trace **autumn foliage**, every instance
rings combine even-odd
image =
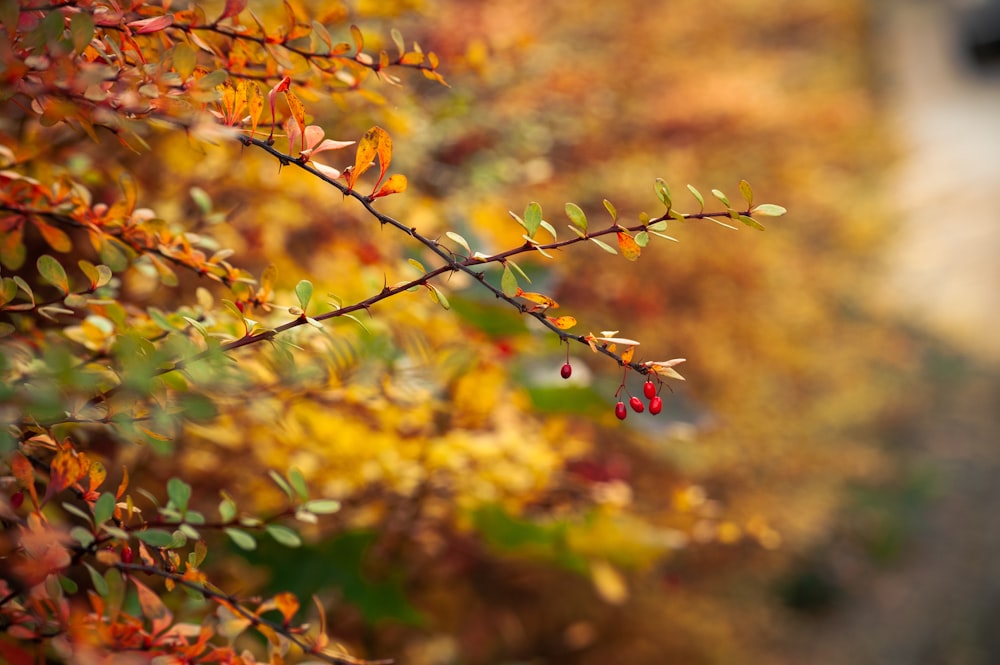
[[[298,4],[228,2],[210,5],[132,2],[3,3],[0,34],[3,122],[0,126],[0,318],[3,485],[0,491],[0,655],[13,664],[47,658],[77,662],[350,662],[433,652],[433,631],[461,633],[461,659],[478,663],[518,651],[500,643],[546,645],[545,615],[535,635],[509,617],[551,613],[561,630],[552,658],[583,651],[630,599],[629,574],[671,582],[663,563],[685,548],[730,561],[717,547],[739,544],[755,554],[781,546],[781,493],[752,495],[730,473],[739,461],[666,462],[637,441],[642,427],[667,428],[694,399],[687,394],[672,403],[686,342],[703,352],[698,360],[716,412],[730,413],[754,443],[767,439],[777,458],[800,434],[777,436],[738,408],[749,392],[731,345],[697,341],[698,336],[732,342],[717,330],[695,327],[710,296],[684,298],[701,270],[733,270],[750,293],[759,285],[747,234],[693,242],[720,244],[684,260],[679,228],[760,229],[785,208],[761,199],[740,173],[722,190],[668,185],[669,173],[636,183],[625,166],[594,179],[600,167],[581,151],[563,183],[497,209],[493,184],[458,186],[448,164],[495,174],[503,169],[470,156],[496,137],[474,128],[422,165],[419,115],[385,108],[424,100],[428,116],[446,123],[460,84],[448,74],[448,60],[403,37],[399,28],[353,15],[337,2],[317,13]],[[641,273],[626,270],[646,261],[681,280],[671,305],[690,316],[677,322],[669,348],[648,318]],[[774,348],[742,329],[757,359],[801,372],[774,392],[814,387],[820,371],[789,345]],[[489,65],[473,43],[464,53],[445,23],[435,37],[463,66],[461,81],[488,76]],[[731,513],[689,477],[706,469],[737,499]],[[817,407],[813,420],[828,423],[854,407]],[[824,321],[796,302],[794,316],[812,331]],[[519,357],[546,369],[549,382],[516,370]],[[569,187],[556,212],[537,202]],[[822,469],[828,457],[796,458],[801,468]],[[676,442],[688,435],[676,428],[652,430]],[[597,289],[576,275],[611,275]],[[475,20],[458,7],[449,21]],[[806,526],[789,537],[810,541]]]

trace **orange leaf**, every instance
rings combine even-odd
[[[50,482],[44,498],[43,503],[59,492],[75,484],[86,472],[78,455],[70,448],[62,448],[56,455],[50,466]]]
[[[376,151],[379,162],[380,174],[378,179],[373,189],[373,193],[377,190],[385,175],[391,162],[392,152],[392,143],[391,138],[387,132],[379,127],[373,127],[377,134],[376,145]]]
[[[627,364],[631,362],[634,355],[635,350],[636,346],[630,346],[621,354],[621,358],[622,362]]]
[[[363,36],[360,29],[355,25],[351,25],[350,30],[356,49],[356,54],[360,54],[364,47],[364,41]]]
[[[553,299],[540,293],[529,292],[525,292],[518,288],[516,296],[523,298],[539,305],[541,309],[557,308],[559,307],[558,303]]]
[[[624,232],[617,232],[619,248],[623,256],[628,260],[633,261],[637,260],[641,252],[641,249],[632,236]]]
[[[284,618],[286,624],[290,623],[295,614],[299,608],[299,602],[295,595],[289,592],[283,592],[278,594],[274,598],[275,607],[280,611]]]
[[[48,245],[56,251],[64,253],[69,252],[72,248],[72,244],[70,238],[64,231],[45,222],[39,219],[33,219],[32,221]]]
[[[546,317],[550,323],[561,330],[566,330],[572,328],[577,324],[577,320],[571,316],[561,316],[559,317]]]
[[[397,193],[401,193],[407,189],[407,180],[405,176],[400,174],[394,174],[388,178],[376,194],[372,195],[372,199]]]
[[[383,141],[388,140],[388,134],[381,128],[376,126],[368,130],[359,142],[356,152],[355,162],[347,177],[347,183],[349,188],[353,189],[354,184],[361,175],[371,167],[377,155],[381,161],[384,150],[380,145]],[[384,174],[388,164],[383,164],[381,173]],[[388,147],[391,155],[391,140]]]

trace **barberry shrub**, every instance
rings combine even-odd
[[[578,334],[578,321],[530,279],[538,266],[581,244],[636,262],[649,243],[672,239],[667,226],[694,219],[758,229],[784,208],[756,201],[747,181],[738,182],[739,198],[685,188],[691,208],[679,205],[664,179],[650,183],[653,211],[626,221],[608,199],[591,211],[572,202],[550,219],[535,201],[508,215],[517,242],[500,248],[471,228],[451,228],[396,168],[390,130],[366,123],[372,106],[420,81],[447,87],[438,56],[390,29],[387,36],[363,33],[339,5],[318,16],[289,1],[279,8],[228,0],[213,13],[200,4],[24,1],[0,4],[0,161],[0,397],[3,486],[0,490],[0,653],[6,661],[157,662],[358,662],[337,642],[338,624],[326,618],[343,597],[369,619],[418,620],[394,587],[372,583],[358,572],[391,560],[415,542],[432,554],[478,531],[494,546],[527,549],[591,580],[605,602],[621,602],[623,590],[612,552],[626,531],[644,544],[632,558],[647,561],[686,540],[683,525],[651,525],[620,513],[622,488],[603,482],[601,494],[570,496],[556,472],[585,442],[568,435],[561,421],[536,418],[508,381],[504,363],[518,344],[498,344],[487,328],[529,325],[567,347],[561,378],[574,378],[570,348],[592,352],[621,368],[623,379],[604,412],[620,419],[661,414],[664,380],[680,380],[677,359],[643,359],[639,342],[611,330]],[[276,546],[297,550],[289,566],[322,571],[274,589],[252,571]],[[477,293],[507,308],[469,326],[467,312],[484,302]],[[526,507],[550,515],[539,526],[511,516]],[[761,542],[774,535],[759,524]]]

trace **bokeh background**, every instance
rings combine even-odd
[[[670,225],[678,243],[655,239],[634,264],[591,247],[574,247],[552,262],[524,260],[524,271],[588,332],[612,329],[642,341],[641,359],[688,358],[659,418],[611,414],[620,372],[582,347],[571,349],[572,381],[558,378],[566,349],[456,278],[445,285],[452,311],[415,297],[375,311],[366,328],[335,324],[330,338],[293,337],[304,349],[294,373],[281,357],[241,355],[241,368],[273,388],[226,401],[218,420],[189,426],[169,456],[121,452],[144,481],[182,475],[210,500],[220,487],[262,510],[278,501],[265,469],[300,467],[317,494],[339,497],[346,508],[310,534],[307,548],[229,552],[216,563],[222,587],[317,594],[330,610],[330,628],[355,654],[417,665],[562,663],[981,664],[1000,662],[1000,501],[998,291],[1000,148],[1000,72],[968,48],[989,23],[969,5],[927,1],[797,0],[572,0],[358,0],[301,4],[333,29],[358,23],[370,48],[391,47],[390,28],[440,55],[448,87],[407,75],[399,87],[371,79],[362,93],[303,100],[329,137],[347,139],[378,122],[394,139],[393,168],[408,176],[411,189],[384,202],[384,209],[431,236],[455,230],[484,252],[521,244],[520,230],[506,214],[536,200],[557,228],[564,229],[563,204],[573,200],[598,224],[608,197],[626,220],[661,212],[653,179],[664,178],[682,212],[698,210],[684,185],[723,190],[735,202],[742,177],[754,185],[756,201],[778,203],[790,211],[760,232],[697,222]],[[166,217],[199,219],[189,187],[199,185],[229,217],[209,230],[254,270],[275,262],[286,293],[303,276],[347,302],[364,299],[388,283],[415,276],[406,259],[431,261],[333,191],[255,154],[156,137],[153,149],[176,169],[142,156],[120,158],[140,181],[145,201]],[[165,296],[154,277],[130,281],[130,298],[147,305]],[[259,3],[259,15],[281,22],[285,8]]]

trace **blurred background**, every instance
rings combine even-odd
[[[417,665],[557,663],[983,664],[1000,662],[1000,422],[999,263],[1000,89],[995,3],[875,0],[548,0],[357,0],[306,4],[327,26],[360,24],[370,49],[392,49],[390,28],[440,55],[448,87],[406,75],[401,87],[368,80],[365,94],[305,101],[330,138],[352,138],[378,122],[394,137],[393,168],[410,178],[406,195],[385,199],[383,209],[432,236],[455,230],[486,253],[521,244],[520,230],[506,214],[536,200],[560,233],[568,233],[562,206],[572,200],[600,227],[609,222],[601,200],[611,199],[625,222],[663,213],[652,183],[665,179],[681,212],[698,211],[686,185],[740,199],[739,180],[753,184],[755,203],[778,203],[790,211],[761,232],[700,222],[674,223],[632,263],[589,246],[521,264],[534,289],[554,296],[585,332],[611,330],[641,341],[640,360],[686,357],[684,383],[670,382],[661,416],[632,414],[620,424],[611,413],[621,373],[583,347],[570,349],[573,380],[559,379],[566,348],[456,279],[444,285],[453,310],[417,298],[375,311],[368,330],[338,325],[327,342],[296,340],[318,359],[316,386],[285,395],[285,366],[263,367],[281,379],[273,394],[230,404],[216,423],[189,428],[170,464],[151,458],[144,472],[166,480],[178,464],[199,490],[223,488],[266,508],[265,469],[298,465],[317,492],[345,502],[337,523],[318,529],[305,549],[233,553],[219,566],[235,585],[321,594],[333,631],[358,655]],[[204,187],[231,219],[212,230],[251,267],[276,262],[287,289],[303,276],[349,302],[413,273],[405,259],[433,262],[324,188],[255,154],[212,149],[194,159],[186,141],[156,148],[185,167],[172,171],[135,157],[131,166],[156,210],[183,212],[190,185]],[[281,22],[285,9],[260,3],[262,17]]]

